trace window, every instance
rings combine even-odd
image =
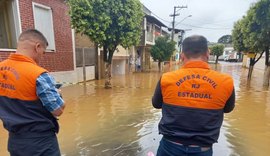
[[[33,7],[34,19],[35,29],[36,29],[43,33],[46,38],[48,41],[49,45],[47,48],[48,50],[53,51],[55,50],[55,42],[53,24],[52,9],[49,7],[35,3],[33,3]]]
[[[153,31],[151,29],[152,25],[149,23],[147,23],[147,32]]]
[[[20,33],[19,19],[18,15],[17,4],[17,0],[0,0],[0,48],[9,49],[15,49],[17,45],[17,40]]]

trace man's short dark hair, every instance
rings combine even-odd
[[[19,37],[19,41],[31,40],[32,41],[40,41],[44,46],[48,46],[48,42],[44,35],[39,31],[35,29],[29,29],[21,33]]]
[[[187,56],[185,57],[192,58],[196,58],[204,54],[208,51],[207,39],[203,36],[198,35],[195,35],[188,37],[185,39],[184,40],[182,46],[183,44],[183,53]]]

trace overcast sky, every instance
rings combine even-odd
[[[171,27],[172,23],[172,17],[169,17],[170,14],[173,14],[173,10],[174,6],[186,6],[189,8],[179,10],[180,16],[176,16],[176,24],[179,23],[175,28],[184,29],[193,29],[185,32],[187,37],[194,34],[203,35],[211,42],[216,42],[222,36],[227,34],[231,34],[231,31],[235,22],[245,15],[251,4],[259,0],[140,0],[147,8],[151,10],[154,16],[158,16],[162,22],[166,25]],[[185,18],[190,15],[192,15],[191,17]]]

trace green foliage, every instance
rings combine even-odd
[[[214,46],[210,47],[211,53],[212,54],[218,57],[222,55],[224,50],[224,45],[220,44],[216,44],[218,45],[212,45]]]
[[[155,61],[163,62],[164,61],[169,60],[175,49],[175,44],[177,44],[173,41],[171,41],[170,42],[169,37],[158,37],[155,42],[155,44],[151,49],[151,55]]]
[[[243,41],[246,48],[251,52],[261,52],[262,50],[260,44],[257,39],[256,36],[258,32],[256,32],[260,27],[256,21],[255,16],[255,6],[252,6],[248,11],[247,16],[243,18],[242,22],[242,29],[244,37],[244,41]]]
[[[251,7],[248,11],[246,16],[245,16],[234,25],[234,28],[232,33],[234,48],[239,51],[252,52],[260,53],[264,51],[266,47],[270,47],[270,1],[268,0],[262,0],[251,6]]]
[[[90,39],[104,49],[104,61],[111,63],[112,56],[118,45],[120,45],[126,48],[134,45],[138,45],[140,40],[141,34],[141,25],[144,15],[142,10],[142,6],[139,0],[100,0],[69,0],[68,3],[70,6],[70,13],[72,26],[76,31],[77,33],[81,33],[88,36]]]
[[[248,50],[246,46],[245,48],[244,41],[244,35],[242,29],[242,22],[240,19],[239,21],[235,23],[234,28],[232,32],[232,37],[233,45],[234,49],[240,52],[248,52]]]
[[[251,25],[250,23],[249,28],[252,33],[252,35],[250,41],[253,41],[255,44],[255,50],[260,51],[266,50],[265,49],[265,47],[269,47],[270,45],[270,1],[268,0],[262,0],[257,3],[250,9],[248,13],[252,18]]]
[[[269,65],[269,58],[270,36],[270,1],[268,0],[261,0],[251,6],[247,13],[247,15],[245,16],[234,25],[234,28],[232,33],[233,39],[234,48],[239,51],[242,52],[252,52],[256,53],[254,58],[250,58],[250,70],[248,76],[249,80],[251,77],[253,67],[262,56],[263,53],[266,52],[265,63],[267,65]]]
[[[225,44],[231,44],[232,42],[232,35],[226,35],[222,36],[222,37],[218,39],[218,43]]]

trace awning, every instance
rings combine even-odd
[[[157,25],[162,27],[166,27],[166,28],[168,27],[156,18],[153,16],[149,15],[145,15],[146,18],[148,22],[153,23]]]

